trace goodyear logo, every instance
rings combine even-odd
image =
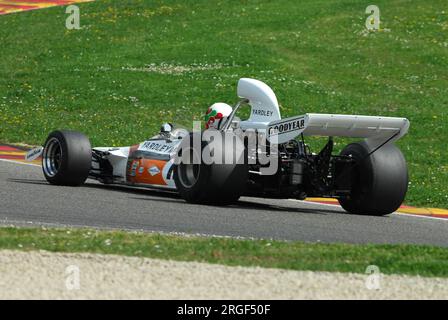
[[[306,117],[302,116],[300,117],[288,120],[271,125],[268,129],[269,135],[279,135],[299,130],[303,130],[305,127],[305,118]]]

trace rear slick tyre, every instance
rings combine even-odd
[[[340,155],[351,155],[355,161],[355,165],[352,169],[352,186],[351,195],[345,198],[338,199],[341,205],[349,213],[365,215],[383,216],[395,212],[403,202],[407,193],[408,183],[408,171],[405,158],[399,149],[393,143],[387,144],[368,156],[373,150],[366,142],[358,142],[347,145],[342,151]]]

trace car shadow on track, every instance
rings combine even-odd
[[[130,197],[134,200],[170,202],[186,203],[183,201],[178,193],[170,191],[131,187],[118,185],[107,185],[96,183],[87,182],[81,187],[86,188],[98,189],[116,192],[126,193],[136,195],[143,195],[146,197]],[[335,209],[335,210],[320,208],[299,208],[291,206],[283,206],[249,201],[245,200],[240,200],[233,205],[225,207],[219,207],[220,209],[229,210],[239,209],[250,210],[257,210],[294,213],[297,212],[301,213],[326,215],[327,214],[346,214],[345,212]],[[7,181],[18,183],[41,185],[51,186],[46,180],[29,179],[25,179],[9,178]]]
[[[110,184],[110,185],[95,183],[87,182],[80,187],[82,188],[89,188],[117,192],[133,194],[149,195],[156,196],[160,198],[165,198],[180,199],[180,197],[177,193],[165,190],[159,190],[143,188],[132,187],[117,185]],[[11,182],[27,184],[44,185],[49,186],[53,186],[45,180],[29,179],[24,179],[10,178],[6,180]],[[52,187],[58,187],[57,185]],[[149,197],[147,200],[151,200]]]
[[[226,206],[220,206],[193,204],[188,204],[178,196],[176,202],[181,203],[185,205],[197,206],[201,206],[211,208],[217,207],[221,210],[233,210],[237,209],[250,210],[257,210],[270,211],[290,213],[300,213],[319,214],[323,215],[328,214],[343,214],[345,213],[340,211],[334,210],[321,209],[303,208],[299,208],[266,204],[256,203],[258,202],[243,201],[241,200],[236,203],[232,205]],[[155,201],[166,202],[166,199],[161,199],[144,197],[131,197],[131,199],[136,200],[151,201]],[[156,196],[160,196],[162,194],[157,194]]]
[[[5,181],[11,182],[27,184],[44,185],[50,185],[47,181],[43,180],[24,179],[17,179],[9,178]]]
[[[165,190],[158,190],[146,188],[138,188],[129,186],[113,185],[106,185],[94,183],[86,183],[83,187],[95,189],[100,189],[104,190],[124,193],[149,196],[155,196],[161,198],[180,199],[180,195],[174,192]],[[152,198],[133,198],[135,199],[148,200],[152,200]]]

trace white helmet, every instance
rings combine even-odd
[[[209,107],[205,115],[205,125],[206,129],[212,128],[219,129],[221,128],[227,118],[232,112],[233,110],[231,106],[225,103],[216,103]]]

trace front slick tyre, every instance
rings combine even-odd
[[[44,175],[46,179],[50,184],[68,186],[78,186],[83,184],[86,180],[89,174],[91,166],[92,153],[90,141],[84,134],[73,131],[53,131],[48,137],[45,143],[42,158],[42,166]]]
[[[392,143],[386,145],[377,150],[372,155],[368,156],[373,149],[365,142],[358,142],[347,145],[342,151],[340,155],[351,155],[355,161],[355,165],[352,169],[352,188],[351,195],[345,198],[339,199],[341,205],[347,212],[355,214],[381,216],[395,212],[404,201],[408,186],[408,172],[406,162],[404,157],[400,150]]]

